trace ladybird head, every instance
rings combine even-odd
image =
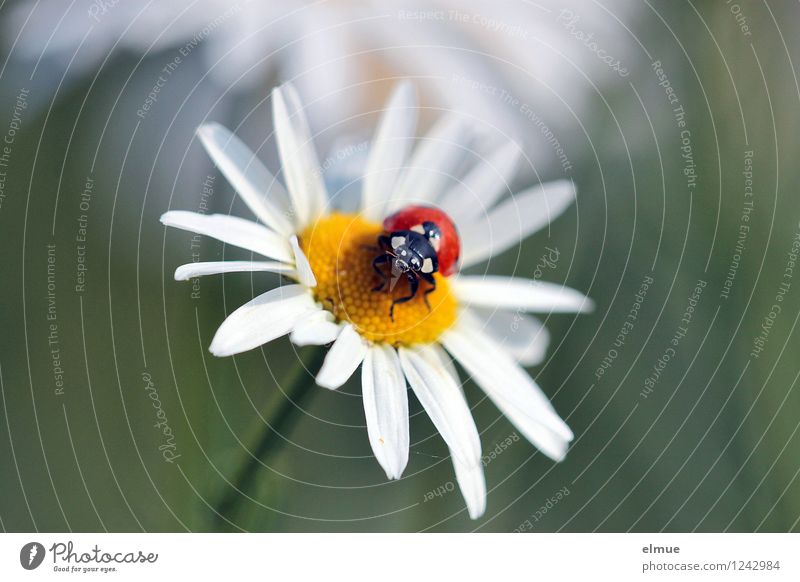
[[[428,206],[417,205],[406,207],[386,218],[383,225],[386,232],[409,231],[419,234],[426,239],[435,252],[438,265],[438,271],[445,276],[453,275],[457,270],[460,251],[460,241],[455,225],[448,215],[439,209]]]
[[[426,232],[422,232],[418,229],[392,231],[389,239],[392,257],[392,271],[399,274],[411,271],[427,275],[432,274],[438,270],[437,248],[432,243]]]

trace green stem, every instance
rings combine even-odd
[[[321,348],[315,348],[311,356],[294,369],[287,379],[282,383],[287,394],[273,416],[273,421],[266,425],[260,425],[261,434],[260,439],[228,488],[216,505],[215,524],[215,531],[220,531],[226,526],[226,520],[231,519],[239,504],[248,500],[245,496],[255,479],[264,460],[278,451],[285,441],[285,437],[294,427],[301,416],[304,403],[307,402],[317,387],[309,376],[309,370],[313,375],[322,364],[327,351]]]

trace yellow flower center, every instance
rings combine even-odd
[[[314,292],[317,300],[340,321],[350,322],[362,336],[371,341],[400,345],[408,345],[433,342],[456,321],[457,301],[450,291],[447,279],[438,273],[434,274],[437,284],[435,290],[427,295],[430,310],[424,301],[424,293],[431,286],[420,279],[419,289],[415,297],[408,302],[395,304],[392,320],[390,313],[392,302],[410,295],[410,286],[406,277],[401,277],[390,291],[388,283],[382,291],[372,290],[382,282],[373,269],[372,262],[380,252],[376,238],[384,232],[380,224],[367,221],[357,215],[343,214],[331,214],[320,219],[301,234],[300,245],[307,257],[317,282]],[[388,274],[390,268],[387,263],[379,267]]]

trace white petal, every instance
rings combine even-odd
[[[442,209],[448,213],[457,224],[468,224],[477,221],[484,213],[488,213],[490,209],[503,193],[508,191],[510,182],[515,173],[520,154],[520,147],[515,142],[508,142],[485,160],[479,163],[456,185],[445,194],[440,202]]]
[[[567,453],[571,439],[567,439],[562,435],[540,424],[532,422],[515,408],[510,407],[502,410],[504,414],[514,426],[518,428],[525,438],[544,454],[548,457],[557,462],[563,461]]]
[[[495,342],[501,345],[524,366],[536,366],[544,360],[550,340],[549,333],[541,321],[534,317],[520,312],[500,311],[492,311],[485,309],[476,309],[471,312],[480,319],[483,328]]]
[[[474,35],[469,29],[428,20],[411,26],[386,25],[374,32],[383,47],[403,47],[398,50],[388,50],[380,56],[396,71],[400,71],[418,78],[431,102],[468,112],[474,116],[474,125],[481,124],[492,128],[495,133],[502,131],[508,133],[527,129],[530,120],[520,115],[520,105],[510,106],[502,100],[487,94],[485,90],[475,90],[470,85],[479,85],[474,80],[480,80],[480,86],[486,88],[505,87],[516,93],[514,86],[508,84],[510,80],[499,62],[493,62],[498,53],[493,48],[503,35],[489,34],[485,37],[476,30]],[[471,2],[468,8],[463,1],[431,2],[381,2],[385,6],[401,7],[422,6],[435,10],[450,9],[456,14],[473,16],[482,15],[491,10],[493,17],[505,23],[529,25],[505,16],[507,8],[518,3],[505,1],[492,4],[487,9],[487,1]],[[540,43],[546,43],[541,34],[550,28],[542,23],[542,28],[537,27],[535,48],[531,51],[539,55],[538,61],[553,61],[542,56]],[[518,52],[531,49],[521,45],[518,38],[507,38],[513,46],[511,61],[517,62]],[[531,84],[519,79],[523,87],[530,88]],[[374,26],[375,21],[367,21],[370,27]],[[475,53],[474,49],[487,52]],[[542,10],[542,2],[536,4]],[[552,42],[563,42],[556,38]],[[468,47],[474,50],[463,50]]]
[[[326,356],[322,367],[316,377],[317,384],[328,389],[336,389],[343,385],[352,375],[364,359],[367,351],[367,345],[352,325],[347,324],[342,327],[341,332]]]
[[[517,309],[522,311],[552,313],[585,313],[594,310],[594,302],[578,291],[562,285],[529,279],[498,276],[465,276],[461,275],[452,279],[454,293],[462,303],[477,307],[508,309]]]
[[[276,59],[267,57],[267,61],[277,60],[281,76],[291,80],[302,96],[314,96],[316,106],[308,112],[309,121],[316,127],[329,128],[346,120],[353,119],[362,112],[360,93],[369,74],[363,66],[359,66],[360,58],[339,58],[351,54],[353,49],[353,30],[348,22],[346,31],[338,25],[332,25],[341,16],[343,6],[316,3],[312,6],[302,7],[302,12],[290,13],[301,5],[288,5],[284,2],[255,2],[256,6],[261,12],[268,4],[270,13],[256,20],[253,33],[263,37],[264,25],[271,22],[281,27],[280,19],[288,25],[292,38],[298,41],[285,45],[285,35],[274,35],[274,48],[269,51],[255,53],[244,50],[249,59],[260,59],[273,51],[280,51],[280,57]],[[236,43],[242,42],[237,38]]]
[[[439,360],[446,371],[447,371],[461,390],[462,387],[462,383],[452,359],[448,353],[438,345],[435,344],[430,346],[430,349],[438,356]]]
[[[546,226],[563,212],[575,199],[575,188],[573,182],[566,180],[561,180],[528,189],[504,201],[491,210],[487,216],[464,228],[471,236],[462,238],[462,264],[464,268],[500,254],[535,232]]]
[[[498,408],[536,445],[536,436],[543,429],[567,442],[572,440],[573,434],[564,421],[558,415],[547,397],[529,375],[512,359],[508,353],[490,339],[480,328],[479,324],[467,313],[463,313],[456,326],[443,333],[442,340],[446,348],[472,376]]]
[[[331,343],[336,340],[341,330],[341,326],[333,322],[333,316],[327,310],[322,310],[312,314],[303,320],[296,324],[290,335],[290,341],[298,346],[315,345],[325,345]]]
[[[182,265],[177,268],[174,275],[175,281],[185,281],[197,277],[207,275],[235,272],[268,272],[284,274],[289,277],[295,278],[296,274],[294,268],[290,265],[277,262],[235,261],[216,261],[214,262],[199,262]]]
[[[290,238],[290,244],[292,248],[299,282],[308,287],[316,287],[317,284],[316,279],[305,254],[300,247],[296,236],[292,235]]]
[[[246,351],[289,333],[299,320],[320,308],[314,302],[306,288],[300,285],[288,285],[271,290],[255,298],[242,306],[229,315],[218,329],[210,346],[210,352],[217,356],[228,356]]]
[[[333,163],[327,165],[324,172],[324,179],[330,195],[328,211],[332,212],[336,211],[347,214],[357,214],[361,212],[362,201],[363,176],[370,153],[369,143],[359,138],[355,135],[346,135],[335,140],[330,147],[326,160],[333,160]]]
[[[254,222],[233,216],[217,214],[208,215],[185,211],[169,211],[161,216],[161,221],[164,225],[212,237],[225,243],[245,249],[282,262],[293,263],[294,259],[289,243],[286,239],[267,228]]]
[[[471,519],[478,519],[484,514],[486,507],[486,486],[483,468],[482,464],[468,466],[460,462],[457,457],[453,456],[453,463],[457,480],[466,504]]]
[[[224,127],[216,123],[204,124],[198,129],[197,134],[205,148],[216,165],[225,176],[257,218],[269,227],[282,234],[287,235],[293,232],[293,226],[286,216],[288,209],[288,195],[283,187],[254,154],[241,140]]]
[[[397,353],[393,347],[383,344],[372,346],[367,352],[362,370],[362,392],[369,439],[373,452],[389,479],[399,479],[407,465],[409,453],[409,426],[408,401],[406,383]]]
[[[297,229],[301,230],[322,213],[327,203],[327,196],[320,167],[302,105],[293,87],[289,84],[285,84],[273,90],[273,110],[275,129],[282,166],[295,213],[295,222]]]
[[[481,449],[479,436],[463,393],[437,355],[426,346],[411,348],[400,348],[399,352],[402,368],[409,383],[437,429],[455,456],[465,465],[472,466],[480,462]]]
[[[395,89],[387,105],[371,144],[369,156],[364,176],[361,206],[366,217],[375,220],[381,220],[385,213],[385,205],[396,185],[397,177],[402,168],[412,141],[417,119],[416,98],[413,85],[409,82],[402,82]]]
[[[470,133],[468,120],[463,116],[456,113],[447,113],[432,129],[417,148],[409,163],[409,167],[396,189],[388,206],[388,211],[393,211],[405,205],[434,202],[441,194],[447,183],[454,180],[453,176],[459,163],[466,155],[470,146]]]

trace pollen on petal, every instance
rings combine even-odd
[[[311,225],[300,235],[300,245],[308,260],[318,285],[313,290],[317,300],[339,320],[351,323],[362,336],[370,341],[395,345],[409,345],[434,342],[456,321],[458,304],[449,286],[447,278],[435,273],[436,289],[427,295],[430,310],[422,296],[431,286],[421,280],[418,294],[410,301],[394,306],[394,320],[390,316],[392,301],[410,295],[409,282],[402,276],[391,289],[373,290],[382,281],[372,268],[372,260],[381,253],[376,240],[383,232],[381,225],[351,214],[330,214]]]

